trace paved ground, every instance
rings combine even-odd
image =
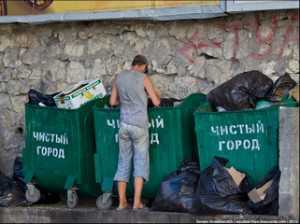
[[[180,213],[150,212],[145,212],[123,211],[119,212],[114,210],[104,211],[100,211],[90,204],[83,204],[77,208],[73,209],[68,209],[62,204],[55,204],[57,205],[45,206],[42,205],[29,207],[0,208],[0,222],[9,222],[18,223],[22,222],[29,223],[49,223],[53,222],[84,223],[106,223],[110,222],[117,223],[122,223],[126,222],[133,223],[209,223],[213,222],[232,223],[245,223],[249,222],[256,223],[268,223],[272,222],[279,223],[285,223],[290,222],[297,223],[296,220],[288,220],[290,218],[269,216],[197,216]]]

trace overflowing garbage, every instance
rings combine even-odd
[[[61,92],[56,93],[48,95],[43,94],[38,91],[31,89],[28,93],[29,104],[51,107],[57,107],[63,109],[77,109],[86,103],[93,100],[98,98],[102,98],[106,95],[106,91],[102,81],[97,79],[98,80],[90,80],[82,81],[72,86]]]
[[[27,103],[34,105],[52,107],[56,107],[62,109],[77,109],[86,103],[97,98],[104,98],[107,94],[106,90],[101,80],[88,80],[86,81],[82,81],[70,87],[63,91],[52,94],[44,94],[36,90],[32,89],[28,92],[28,96],[29,102]],[[161,102],[160,107],[173,107],[181,103],[182,100],[174,98],[161,98]],[[148,103],[148,108],[153,108],[154,106],[151,100],[149,98]]]
[[[82,105],[94,99],[98,98],[102,98],[106,95],[106,91],[101,81],[99,80],[93,80],[89,81],[82,81],[53,97],[58,108],[69,109],[76,109],[78,108]]]
[[[285,73],[287,74],[285,74],[277,79],[274,84],[273,87],[272,93],[269,100],[277,102],[282,100],[285,97],[289,96],[290,91],[295,87],[297,83],[291,78],[289,74]]]
[[[249,201],[248,200],[248,205],[252,211],[256,214],[262,214],[277,215],[279,207],[279,201],[278,203],[279,193],[279,184],[281,173],[278,167],[275,167],[274,169],[270,171],[268,175],[256,186],[248,193]]]
[[[209,92],[208,96],[208,100],[213,107],[220,111],[233,111],[247,109],[254,109],[262,108],[261,104],[264,104],[264,107],[272,105],[272,102],[278,102],[282,101],[285,97],[289,96],[289,92],[296,86],[296,82],[286,73],[286,74],[278,78],[275,83],[268,77],[262,73],[254,70],[255,71],[250,71],[241,73],[224,83]],[[260,102],[260,107],[256,108],[258,102]]]
[[[200,173],[198,163],[185,163],[175,172],[171,174],[162,182],[158,193],[152,206],[153,211],[186,212],[199,215],[218,214],[255,214],[276,215],[278,212],[278,194],[279,188],[280,172],[278,168],[274,168],[265,178],[261,183],[254,187],[249,184],[247,174],[241,172],[232,167],[226,167],[229,161],[227,159],[219,157],[214,157],[212,164]]]
[[[41,106],[55,107],[56,106],[55,102],[53,98],[57,93],[49,95],[46,95],[36,90],[32,89],[30,89],[28,93],[29,104]]]
[[[215,157],[210,166],[201,172],[197,162],[184,162],[180,168],[165,178],[162,182],[158,193],[152,205],[152,211],[184,212],[201,215],[218,214],[254,214],[277,215],[278,211],[278,198],[280,175],[279,167],[275,167],[260,183],[253,187],[248,182],[247,174],[240,172],[233,167],[225,167],[229,160],[219,157]],[[32,204],[26,201],[25,193],[27,189],[22,170],[22,163],[19,157],[15,161],[13,178],[8,178],[0,173],[0,207],[19,206],[24,206]],[[62,200],[58,194],[47,192],[42,190],[40,200],[36,203],[41,204],[53,204]]]
[[[218,112],[227,111],[231,111],[247,109],[261,109],[272,105],[277,102],[280,102],[288,98],[291,98],[299,103],[299,86],[287,73],[280,77],[273,83],[272,79],[271,79],[259,71],[254,70],[239,74],[209,92],[207,96],[209,102]],[[63,91],[48,95],[32,89],[28,92],[29,103],[35,105],[51,107],[56,107],[64,109],[77,109],[86,103],[94,99],[106,97],[107,93],[106,90],[101,80],[85,80],[87,81],[82,81],[70,87]],[[160,107],[173,107],[181,103],[182,100],[174,98],[161,98],[161,102]],[[153,108],[154,106],[150,98],[148,101],[148,107]]]
[[[200,172],[199,162],[184,162],[180,168],[170,174],[162,181],[158,192],[152,205],[152,211],[185,212],[201,215],[218,214],[253,214],[278,215],[278,198],[280,175],[279,167],[272,169],[261,182],[252,186],[248,178],[251,174],[244,173],[231,166],[228,159],[215,156],[210,165]],[[299,103],[299,85],[287,74],[280,77],[274,82],[269,77],[258,71],[249,71],[237,75],[211,91],[207,96],[208,103],[217,111],[231,111],[267,108],[288,99]],[[29,104],[47,107],[56,107],[62,109],[78,109],[83,105],[97,98],[104,98],[107,94],[104,86],[100,80],[87,80],[78,83],[60,92],[48,95],[32,89],[28,92]],[[6,177],[0,173],[0,207],[27,205],[32,204],[26,200],[26,193],[29,188],[24,179],[22,163],[18,157],[15,162],[13,179]],[[57,203],[60,199],[59,195],[40,189],[40,200],[36,203]],[[161,107],[174,107],[184,101],[174,98],[161,98]],[[151,136],[152,145],[154,138],[156,144],[160,144],[157,133]],[[106,120],[106,124],[115,128],[114,121]],[[164,127],[165,122],[156,120],[157,126]],[[232,124],[229,130],[233,133],[236,126]],[[242,140],[236,140],[238,147],[242,145]],[[148,107],[153,108],[152,102],[149,98]],[[244,140],[243,145],[249,145],[248,140]],[[45,134],[45,142],[48,138],[51,134]],[[218,130],[213,127],[213,131]],[[229,144],[229,148],[234,146]]]

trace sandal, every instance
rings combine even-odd
[[[149,211],[149,208],[144,205],[143,204],[142,208],[133,208],[133,211]]]
[[[120,207],[116,208],[116,211],[120,211],[129,210],[129,206],[127,205],[126,207],[122,208]]]

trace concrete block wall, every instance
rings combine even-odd
[[[289,216],[295,219],[299,219],[299,108],[281,108],[280,111],[279,147],[280,149],[280,153],[279,157],[281,173],[280,187],[279,196],[279,215],[285,216]]]

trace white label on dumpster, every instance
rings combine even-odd
[[[33,132],[33,137],[36,141],[40,142],[55,143],[59,144],[68,145],[69,141],[68,140],[67,134],[57,134],[51,133],[37,132]]]
[[[266,132],[265,131],[264,124],[259,120],[257,123],[253,124],[239,124],[233,125],[215,126],[211,126],[210,129],[212,134],[219,136],[229,135],[246,134],[252,134],[257,133],[257,134]]]
[[[230,135],[234,136],[239,135],[246,135],[250,134],[251,135],[255,134],[256,137],[265,133],[265,128],[263,123],[262,123],[260,119],[258,122],[251,124],[238,124],[218,126],[211,126],[210,128],[211,134],[219,137],[220,136],[226,136]],[[256,138],[252,138],[254,139],[247,139],[227,140],[219,141],[218,144],[218,150],[221,151],[226,150],[230,151],[239,150],[241,149],[255,151],[253,150],[259,151],[261,150],[260,143],[258,139]]]
[[[54,157],[60,159],[65,159],[65,153],[64,149],[60,148],[55,148],[43,146],[37,146],[36,151],[36,152],[38,156],[49,157]]]
[[[149,128],[162,129],[166,128],[165,127],[165,122],[163,118],[160,117],[162,116],[158,116],[155,118],[153,118],[149,120]],[[117,119],[107,119],[106,122],[107,126],[108,126],[114,129],[119,129],[120,127],[120,121]],[[150,136],[149,141],[150,139],[150,144],[155,144],[159,145],[160,144],[159,135],[158,133],[151,133]],[[119,137],[117,132],[114,137],[115,138],[115,142],[118,143]]]
[[[38,142],[43,143],[54,143],[59,144],[64,146],[69,144],[69,140],[67,134],[43,133],[45,132],[33,132],[33,139]],[[56,147],[58,148],[53,147],[38,145],[36,148],[36,153],[38,156],[49,157],[53,157],[59,159],[65,159],[65,149],[61,147]]]
[[[233,140],[223,141],[219,141],[218,146],[218,150],[221,151],[226,150],[230,151],[243,149],[248,150],[255,151],[253,150],[260,151],[260,146],[259,141],[258,139],[254,139],[248,140],[250,139],[246,139],[244,140]]]

